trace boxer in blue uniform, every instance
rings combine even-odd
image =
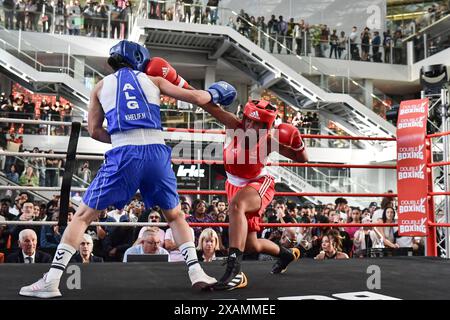
[[[158,205],[162,210],[173,232],[175,240],[187,263],[189,277],[194,288],[201,288],[214,283],[215,279],[206,275],[198,262],[194,243],[188,226],[181,211],[177,190],[176,178],[171,167],[171,150],[164,142],[160,117],[159,103],[161,94],[201,106],[211,103],[226,105],[231,104],[236,96],[236,91],[231,85],[221,82],[212,85],[207,91],[199,90],[187,90],[176,86],[162,78],[148,76],[142,72],[150,60],[150,55],[147,49],[139,44],[124,40],[111,48],[108,63],[115,72],[107,76],[96,85],[91,94],[89,105],[88,122],[88,129],[92,138],[101,142],[112,144],[112,149],[105,153],[105,161],[83,197],[83,201],[64,233],[56,251],[50,270],[44,277],[31,285],[21,288],[20,295],[44,298],[61,297],[59,286],[60,279],[71,257],[76,251],[88,226],[98,218],[100,212],[111,205],[121,208],[128,203],[139,189],[147,207]],[[105,117],[107,121],[107,128],[102,128]]]

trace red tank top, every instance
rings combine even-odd
[[[226,172],[236,177],[247,179],[252,179],[259,176],[264,168],[267,157],[260,155],[260,143],[257,143],[252,149],[246,149],[244,139],[240,137],[234,136],[231,141],[225,142],[223,152],[224,167]],[[231,140],[228,136],[226,140]]]

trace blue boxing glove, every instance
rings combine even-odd
[[[230,84],[224,81],[220,81],[220,82],[215,83],[210,86],[207,91],[210,93],[211,97],[211,102],[218,104],[227,106],[231,104],[235,99],[237,94],[236,89]]]

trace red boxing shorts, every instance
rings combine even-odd
[[[264,176],[258,179],[250,181],[248,184],[241,186],[236,186],[226,181],[226,186],[225,186],[229,203],[233,200],[234,196],[242,189],[247,186],[250,186],[256,190],[260,196],[262,201],[261,206],[259,210],[255,212],[247,212],[246,216],[248,223],[248,232],[258,232],[261,230],[260,226],[262,216],[266,208],[271,202],[274,196],[275,192],[275,184],[273,176]]]

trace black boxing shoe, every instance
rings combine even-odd
[[[280,255],[276,263],[273,265],[271,273],[273,274],[277,274],[284,273],[287,269],[287,267],[290,263],[299,259],[301,254],[300,255],[300,250],[297,248],[288,249],[281,246],[280,247]]]
[[[248,282],[246,275],[240,271],[240,262],[233,254],[228,257],[226,264],[227,266],[225,272],[221,279],[216,283],[208,286],[207,290],[216,291],[222,291],[226,290],[228,291],[241,288],[245,288],[247,286]]]

